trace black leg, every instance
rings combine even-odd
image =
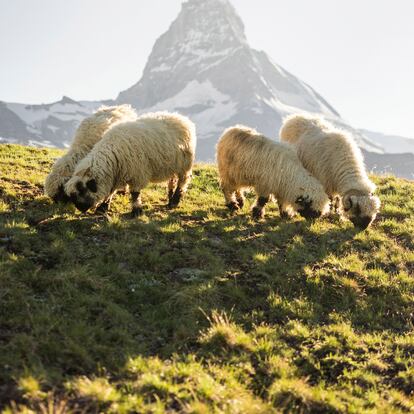
[[[174,177],[170,179],[168,183],[168,205],[169,207],[172,202],[172,200],[174,196],[176,188],[177,188],[178,180]]]
[[[236,195],[237,204],[241,210],[244,206],[244,201],[245,203],[244,197],[240,194]]]
[[[132,211],[131,214],[133,218],[138,217],[142,215],[143,214],[143,210],[141,202],[140,192],[131,192]]]
[[[237,212],[235,211],[239,210],[239,206],[238,203],[233,201],[234,202],[231,202],[226,205],[227,207],[230,211],[232,213]]]
[[[289,213],[285,211],[280,211],[280,217],[284,220],[289,220],[291,217]]]
[[[178,187],[177,188],[170,199],[169,200],[168,208],[172,209],[178,207],[179,204],[183,196],[184,192],[182,188]]]
[[[283,207],[282,203],[278,201],[279,212],[280,214],[281,219],[286,220],[291,219],[292,217],[290,213],[289,215],[289,212],[283,209]]]
[[[170,189],[168,192],[168,197],[169,203],[171,203],[175,192],[173,191],[175,190]]]
[[[95,214],[102,215],[104,215],[108,213],[110,206],[110,202],[108,201],[104,201],[103,203],[99,205],[95,212]]]
[[[265,213],[265,208],[266,204],[270,201],[270,196],[266,197],[259,197],[257,201],[255,206],[253,208],[252,213],[253,217],[255,220],[259,220],[263,218]]]

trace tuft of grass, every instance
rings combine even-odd
[[[253,350],[254,346],[250,337],[242,329],[232,322],[226,314],[215,311],[213,311],[212,316],[208,318],[211,326],[201,335],[200,342],[202,344],[213,352],[219,352],[224,349],[231,350],[236,350],[242,352],[248,352]]]
[[[197,165],[189,191],[179,209],[168,212],[166,187],[155,184],[144,190],[145,216],[135,220],[128,219],[128,195],[118,195],[108,218],[78,213],[73,206],[53,205],[43,194],[43,181],[60,151],[1,145],[0,150],[0,362],[0,410],[4,413],[71,413],[94,412],[125,413],[277,413],[402,413],[414,410],[414,214],[413,183],[391,177],[374,177],[383,207],[374,225],[364,233],[357,233],[350,223],[333,216],[310,223],[298,217],[288,221],[281,220],[276,206],[269,206],[265,220],[256,223],[250,218],[249,207],[254,201],[253,194],[247,194],[247,207],[233,217],[226,212],[214,165]]]

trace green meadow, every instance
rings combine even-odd
[[[178,210],[167,211],[167,189],[161,184],[144,189],[145,216],[131,220],[128,195],[118,195],[107,217],[78,213],[73,206],[53,205],[43,194],[43,181],[60,151],[0,144],[0,412],[5,413],[241,413],[413,413],[414,409],[414,183],[391,177],[374,177],[383,208],[372,228],[358,233],[349,222],[342,221],[335,215],[309,223],[299,217],[289,221],[282,220],[275,205],[269,205],[265,219],[257,223],[250,218],[251,194],[243,211],[231,217],[225,208],[214,165],[197,165],[189,191]]]

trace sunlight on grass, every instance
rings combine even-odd
[[[120,396],[118,392],[109,384],[108,380],[103,378],[99,378],[91,379],[83,377],[84,378],[79,378],[73,383],[68,385],[68,387],[73,389],[80,397],[85,398],[89,398],[101,403],[105,403],[112,402],[119,400]]]
[[[400,413],[413,411],[412,391],[414,387],[414,218],[413,183],[391,177],[374,177],[384,207],[370,230],[358,233],[351,224],[333,215],[310,223],[299,217],[282,221],[275,205],[270,204],[264,221],[251,220],[250,206],[255,197],[249,193],[245,209],[233,216],[227,213],[218,183],[216,166],[196,165],[190,190],[177,210],[166,209],[166,185],[152,185],[143,190],[144,216],[132,219],[128,195],[116,195],[113,208],[106,217],[78,213],[73,206],[54,205],[44,196],[41,184],[58,152],[2,144],[0,148],[0,167],[6,176],[0,181],[0,403],[7,413],[69,413],[73,412],[146,413],[333,413]]]

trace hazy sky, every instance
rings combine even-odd
[[[279,64],[315,88],[353,125],[383,132],[414,137],[414,0],[254,0],[231,0],[245,23],[247,36],[252,46],[265,51]],[[29,103],[52,102],[66,94],[75,99],[92,99],[115,98],[117,94],[138,81],[155,40],[167,29],[180,10],[181,0],[0,0],[0,100]]]

